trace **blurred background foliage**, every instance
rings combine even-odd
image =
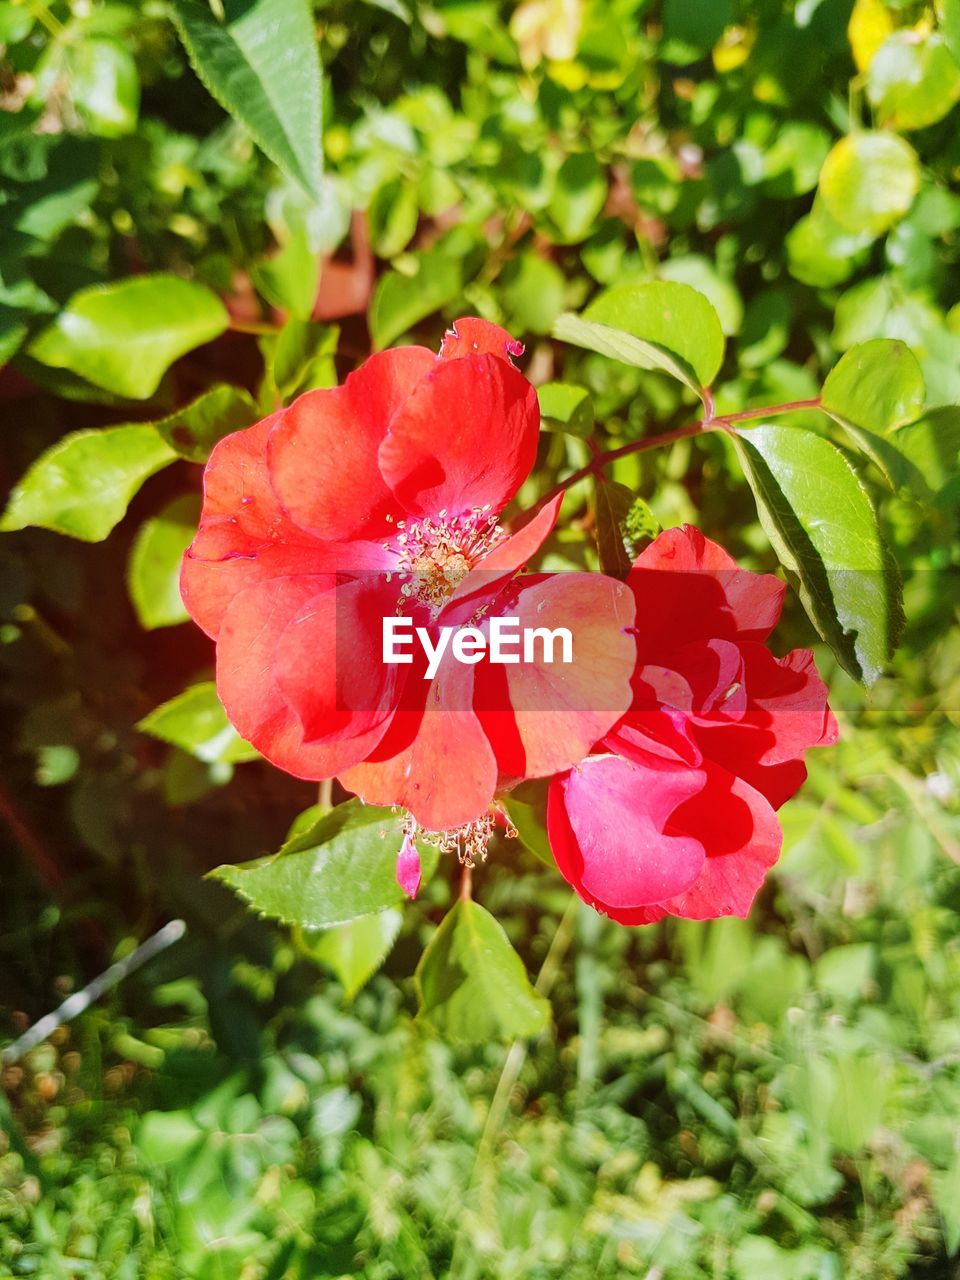
[[[820,649],[844,737],[812,761],[808,786],[783,812],[787,851],[750,920],[623,929],[575,906],[558,875],[517,842],[500,840],[475,878],[476,896],[499,920],[553,1009],[554,1027],[530,1044],[449,1046],[415,1018],[414,966],[457,889],[446,860],[414,906],[366,918],[365,933],[295,931],[255,919],[204,871],[272,851],[317,792],[268,768],[230,731],[210,691],[211,645],[185,621],[174,579],[198,512],[200,467],[214,440],[311,387],[330,385],[372,350],[412,336],[434,346],[452,317],[470,312],[505,324],[527,343],[526,371],[541,390],[547,433],[521,506],[588,461],[590,432],[612,447],[689,422],[693,400],[681,383],[551,341],[554,323],[608,285],[659,280],[692,284],[716,307],[728,344],[714,393],[720,412],[814,397],[841,353],[876,338],[910,345],[934,406],[960,401],[960,5],[954,0],[562,0],[333,3],[7,0],[0,4],[0,465],[9,488],[51,447],[60,460],[15,494],[0,547],[4,737],[0,1031],[8,1040],[173,915],[187,920],[187,938],[4,1073],[0,1117],[0,1268],[12,1276],[232,1280],[642,1276],[652,1280],[828,1280],[955,1275],[960,1238],[960,752],[956,417],[941,417],[921,488],[887,483],[865,456],[856,458],[905,579],[906,630],[890,670],[866,693]],[[757,569],[777,564],[727,442],[711,437],[621,459],[609,472],[627,490],[629,536],[690,520]],[[587,482],[571,491],[546,567],[597,564],[595,498]],[[781,649],[815,638],[795,601],[779,636]],[[820,413],[797,421],[835,435]],[[258,21],[281,40],[257,44]]]

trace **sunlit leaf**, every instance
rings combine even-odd
[[[716,312],[704,296],[687,285],[666,281],[618,286],[603,293],[579,317],[569,314],[560,315],[554,327],[554,337],[645,369],[655,369],[670,374],[696,391],[709,386],[718,373],[724,354],[724,337]]]
[[[170,275],[136,276],[101,286],[96,286],[76,292],[54,321],[37,336],[28,348],[29,355],[39,363],[71,372],[104,389],[132,399],[146,399],[155,392],[166,369],[176,358],[218,336],[227,327],[228,315],[221,301],[205,286]]]
[[[439,250],[429,250],[411,256],[412,272],[395,270],[386,273],[380,278],[371,301],[369,323],[375,349],[383,349],[421,320],[457,298],[462,289],[462,266],[456,259]]]
[[[532,988],[520,959],[497,920],[473,900],[461,900],[448,912],[426,949],[416,970],[422,1020],[448,1040],[476,1043],[534,1036],[545,1030],[550,1020],[550,1004]]]
[[[403,839],[399,816],[391,811],[348,801],[320,819],[314,826],[290,840],[276,856],[241,865],[223,865],[210,874],[234,889],[255,911],[310,930],[337,925],[404,903],[407,899],[396,878],[396,861]],[[437,847],[420,842],[422,880],[430,879],[438,861]]]
[[[920,171],[917,154],[907,142],[892,132],[864,130],[849,134],[835,144],[825,162],[820,176],[820,192],[831,216],[843,227],[852,232],[867,232],[877,235],[886,231],[908,211],[919,189]]]
[[[244,126],[268,157],[300,182],[307,192],[318,197],[322,167],[321,124],[321,76],[318,45],[311,8],[304,0],[221,0],[222,19],[205,0],[172,0],[173,15],[195,70],[212,95]]]
[[[180,456],[192,462],[205,462],[215,444],[224,436],[253,424],[259,416],[256,406],[248,392],[242,388],[223,383],[212,386],[195,400],[155,424],[159,433]]]
[[[140,623],[146,630],[173,625],[187,620],[188,614],[180,596],[179,577],[183,554],[196,532],[200,509],[200,495],[188,495],[176,499],[142,525],[132,547],[127,572],[128,590]]]
[[[870,684],[881,674],[902,625],[899,580],[882,539],[876,516],[866,492],[847,459],[829,440],[801,428],[766,425],[743,430],[734,437],[735,448],[755,496],[761,521],[783,565],[798,575],[802,600],[813,623],[848,671]]]
[[[303,931],[299,939],[311,956],[333,971],[343,987],[347,999],[352,999],[384,962],[397,939],[403,919],[402,912],[391,907],[383,911],[363,916],[326,930],[317,937]]]
[[[15,487],[0,523],[0,530],[15,530],[35,525],[90,542],[102,541],[122,519],[134,494],[148,477],[172,462],[177,456],[152,424],[132,424],[100,429],[84,430],[69,434],[39,457]]]
[[[177,747],[205,763],[217,762],[238,763],[259,759],[257,751],[240,737],[230,723],[220,702],[213,682],[202,682],[191,686],[182,693],[157,707],[137,724],[140,731]]]

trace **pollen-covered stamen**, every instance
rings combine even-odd
[[[455,853],[461,865],[472,868],[477,861],[485,861],[487,856],[487,845],[496,828],[498,817],[505,821],[505,836],[514,839],[518,836],[513,825],[499,809],[490,809],[479,818],[455,828],[442,831],[429,831],[419,826],[412,814],[407,813],[401,826],[406,840],[412,841],[418,839],[435,846],[443,853]]]
[[[392,543],[383,546],[398,557],[397,574],[401,582],[401,596],[418,600],[436,610],[442,607],[474,565],[505,536],[489,506],[450,517],[443,509],[434,517],[396,522],[397,533]]]

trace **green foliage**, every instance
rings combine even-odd
[[[180,596],[179,579],[181,560],[195,533],[200,510],[200,498],[189,495],[175,499],[141,526],[131,550],[127,573],[128,589],[141,626],[149,630],[186,621],[188,616]]]
[[[737,451],[754,494],[763,526],[785,567],[797,574],[804,603],[817,629],[852,675],[872,683],[880,676],[895,644],[900,625],[899,580],[885,553],[878,521],[862,484],[844,455],[826,439],[804,429],[766,425],[741,431],[735,439]]]
[[[696,391],[711,385],[721,365],[724,351],[724,337],[718,317],[704,296],[688,286],[672,282],[622,286],[603,292],[587,309],[582,318],[562,316],[554,327],[555,336],[644,369],[663,370]]]
[[[218,15],[201,0],[173,0],[172,11],[196,72],[216,99],[241,121],[264,152],[316,197],[319,193],[322,158],[321,131],[321,77],[310,9],[304,0],[257,0],[254,4],[225,0]]]
[[[398,817],[390,812],[349,800],[288,841],[276,856],[248,864],[220,866],[211,874],[234,890],[258,913],[313,930],[348,922],[403,902],[405,896],[396,879],[396,863],[403,837]],[[428,879],[438,863],[435,846],[419,843],[423,879]]]
[[[341,983],[346,998],[350,1001],[382,965],[396,940],[403,922],[402,912],[389,908],[325,929],[311,945],[308,934],[301,934],[301,941],[308,954],[329,968]]]
[[[186,352],[217,337],[227,326],[227,314],[220,300],[206,287],[169,275],[139,277],[77,292],[51,325],[44,329],[30,345],[30,355],[41,364],[68,371],[117,395],[137,399],[148,399],[157,389],[163,375],[171,363]]]
[[[835,145],[824,163],[820,178],[820,191],[829,214],[843,227],[851,232],[868,232],[875,235],[886,231],[908,211],[916,196],[920,180],[919,166],[916,154],[910,145],[893,133],[878,131],[865,131],[850,134]]]
[[[137,724],[139,730],[181,749],[207,764],[217,762],[236,763],[257,759],[259,755],[252,746],[242,740],[229,722],[217,696],[214,682],[202,682],[192,686],[176,697],[156,708]]]
[[[477,902],[462,899],[449,911],[424,952],[416,971],[421,1018],[451,1042],[483,1043],[538,1035],[546,1029],[550,1019],[550,1004],[529,985],[520,960],[510,944],[501,924]]]
[[[957,152],[960,5],[827,0],[816,3],[439,4],[176,0],[172,5],[0,3],[0,389],[11,496],[3,521],[0,663],[4,670],[5,890],[0,952],[6,1039],[174,914],[188,919],[187,940],[4,1073],[0,1135],[0,1272],[126,1280],[426,1276],[822,1280],[952,1275],[960,1242],[956,1047],[960,657],[956,636],[960,429]],[[371,350],[413,340],[435,349],[448,322],[471,313],[503,324],[528,346],[522,365],[538,385],[544,432],[523,509],[593,464],[593,476],[571,486],[541,567],[624,569],[658,529],[692,521],[747,565],[792,578],[778,649],[814,644],[841,722],[841,746],[811,763],[807,788],[781,811],[786,853],[750,920],[624,930],[568,903],[545,837],[545,784],[527,784],[504,801],[519,838],[498,837],[473,875],[473,901],[458,902],[459,867],[424,843],[424,890],[408,904],[394,878],[402,817],[325,795],[272,769],[230,727],[210,680],[210,643],[183,619],[175,584],[205,461],[218,440],[314,388],[333,386]]]
[[[15,530],[35,525],[90,542],[103,541],[125,514],[131,498],[148,477],[169,464],[177,456],[153,425],[132,424],[104,429],[83,430],[69,434],[40,457],[14,489],[2,520],[2,529]]]

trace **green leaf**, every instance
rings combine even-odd
[[[69,60],[69,92],[73,102],[91,132],[102,137],[120,137],[136,130],[140,99],[140,82],[136,63],[131,53],[118,39],[98,38],[82,40]]]
[[[851,1001],[862,998],[866,986],[873,978],[876,966],[876,949],[874,943],[864,942],[834,947],[821,954],[816,960],[813,970],[814,983],[818,990],[825,992],[835,999]]]
[[[316,302],[320,276],[320,257],[311,247],[306,227],[301,225],[292,232],[286,241],[271,254],[264,257],[251,267],[251,277],[256,288],[270,303],[303,321],[310,319]]]
[[[663,15],[663,36],[660,53],[665,62],[685,65],[697,61],[708,53],[734,19],[734,8],[731,0],[665,0]]]
[[[581,387],[557,382],[543,384],[536,389],[539,401],[543,430],[558,431],[585,439],[592,433],[594,425],[594,414],[591,396],[587,390]]]
[[[532,252],[521,254],[510,260],[500,277],[500,296],[507,313],[507,327],[514,333],[548,334],[564,304],[565,280],[558,267],[546,259]]]
[[[475,1043],[536,1036],[550,1024],[550,1004],[532,988],[521,961],[496,918],[472,900],[461,900],[453,907],[431,939],[416,969],[421,1018],[447,1040]]]
[[[578,243],[586,239],[607,198],[608,186],[605,171],[592,153],[568,155],[557,172],[554,191],[547,210],[559,233],[561,243]]]
[[[875,1054],[848,1053],[833,1060],[830,1084],[826,1104],[826,1130],[835,1148],[847,1154],[858,1154],[881,1122],[890,1090],[890,1064]]]
[[[290,840],[276,856],[237,866],[224,865],[209,873],[232,888],[258,913],[309,929],[327,928],[392,907],[407,901],[396,879],[396,861],[403,839],[399,817],[392,811],[347,801],[319,820],[313,827]],[[429,879],[436,867],[439,854],[435,846],[419,843],[423,880]]]
[[[369,326],[375,350],[381,350],[420,321],[459,297],[462,287],[462,266],[456,259],[439,250],[434,249],[411,255],[408,261],[411,270],[386,272],[379,280],[370,305]]]
[[[944,1222],[946,1251],[951,1258],[960,1251],[960,1155],[956,1155],[948,1171],[935,1173],[932,1180],[932,1187],[934,1203]]]
[[[309,954],[331,970],[342,984],[346,998],[350,1001],[382,965],[396,941],[404,917],[400,910],[391,909],[360,917],[325,931],[314,940],[309,933],[302,933],[299,940],[307,949]]]
[[[124,516],[131,499],[146,479],[176,459],[176,455],[152,424],[131,424],[102,429],[81,430],[66,436],[37,459],[14,489],[0,523],[0,530],[11,531],[34,525],[89,542],[103,541]]]
[[[896,482],[912,489],[922,501],[937,496],[960,472],[960,406],[944,406],[929,411],[920,420],[897,429],[884,443],[895,447],[897,459],[902,460],[902,469],[893,476]]]
[[[222,0],[223,21],[215,15],[206,0],[172,0],[173,15],[195,71],[215,99],[250,132],[251,136],[268,157],[298,181],[310,195],[319,196],[322,167],[321,122],[321,75],[318,46],[311,7],[305,0]]]
[[[295,396],[308,390],[335,386],[337,381],[335,358],[340,332],[339,327],[334,325],[320,325],[292,319],[283,327],[272,349],[271,370],[274,383],[283,403],[288,404]]]
[[[207,287],[169,274],[138,276],[105,285],[88,288],[74,294],[61,314],[32,341],[27,354],[42,364],[69,371],[106,390],[133,399],[146,399],[155,392],[165,371],[174,360],[194,348],[212,340],[226,329],[229,315],[221,302]]]
[[[851,422],[879,433],[885,433],[914,420],[923,408],[925,391],[921,369],[911,349],[904,343],[896,340],[876,339],[854,347],[843,356],[828,376],[821,396],[823,408],[840,421]]]
[[[155,424],[158,431],[179,456],[192,462],[201,463],[206,461],[215,444],[226,435],[252,425],[260,416],[256,404],[245,389],[218,382],[191,403]]]
[[[718,270],[711,259],[702,255],[691,254],[672,257],[659,268],[660,279],[688,285],[704,296],[715,310],[724,335],[731,336],[738,333],[743,319],[743,302],[735,284]]]
[[[810,213],[799,219],[787,234],[786,245],[790,273],[802,283],[819,288],[831,287],[848,279],[866,260],[870,246],[876,237],[870,230],[853,232],[841,225],[829,212],[822,197],[818,196]]]
[[[560,315],[554,327],[554,335],[560,339],[641,368],[666,372],[697,392],[711,384],[722,364],[725,342],[717,314],[706,298],[690,286],[675,282],[659,281],[645,284],[619,286],[602,293],[580,317],[568,314]]]
[[[221,762],[240,763],[259,759],[259,753],[239,736],[229,721],[217,695],[215,684],[211,681],[196,684],[153,710],[136,725],[138,730],[177,747],[205,763]]]
[[[624,484],[608,481],[598,474],[594,487],[594,503],[597,544],[601,571],[613,577],[625,579],[630,570],[632,562],[624,543],[623,526],[633,502],[633,494]]]
[[[760,520],[783,565],[799,576],[801,598],[812,621],[848,672],[870,684],[879,676],[896,642],[901,620],[898,579],[880,534],[877,519],[863,486],[841,451],[825,438],[800,428],[765,425],[740,431],[732,439],[757,503]]]
[[[890,35],[871,61],[867,79],[867,97],[878,112],[881,123],[893,129],[910,131],[927,127],[942,119],[960,99],[960,67],[942,37],[933,33],[918,41],[915,30],[901,30]]]
[[[556,863],[548,840],[546,828],[546,815],[548,784],[543,780],[532,780],[521,784],[504,799],[503,804],[508,817],[515,829],[519,840],[527,849],[548,866],[555,869]]]
[[[881,131],[858,131],[838,140],[824,163],[820,178],[820,193],[830,215],[846,230],[879,235],[886,231],[908,211],[919,189],[920,171],[917,154],[909,144],[893,133]]]
[[[416,232],[419,216],[419,204],[415,187],[408,181],[396,178],[380,186],[372,198],[368,211],[368,218],[371,243],[375,253],[381,258],[393,258],[405,249]]]
[[[647,503],[640,496],[635,496],[621,525],[624,541],[629,555],[633,560],[661,531],[661,524]]]
[[[925,393],[923,376],[915,355],[904,342],[877,338],[853,348],[844,355],[828,376],[823,388],[821,399],[823,409],[846,430],[852,441],[868,455],[891,481],[895,480],[896,465],[891,463],[891,446],[876,438],[916,418],[923,408]]]
[[[199,496],[189,495],[174,499],[156,516],[144,522],[132,546],[127,573],[128,591],[141,625],[148,630],[177,624],[187,620],[189,616],[180,596],[179,583],[180,567],[183,554],[196,532],[201,506]]]

